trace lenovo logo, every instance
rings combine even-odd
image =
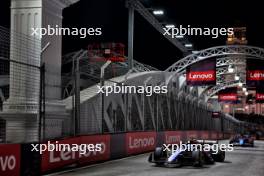
[[[233,101],[237,100],[237,95],[231,94],[227,95],[219,95],[219,100],[225,101],[226,100],[232,100]]]
[[[166,145],[167,144],[171,144],[178,143],[180,140],[180,136],[170,136],[166,135],[165,138]]]
[[[97,146],[95,150],[86,150],[86,152],[84,153],[79,152],[81,151],[62,150],[58,152],[54,151],[50,151],[49,154],[49,163],[54,163],[64,161],[74,160],[79,158],[86,157],[94,157],[100,155],[102,155],[106,153],[106,148],[107,148],[105,143],[101,142],[100,144],[96,144],[96,146]]]
[[[264,80],[264,71],[262,70],[255,70],[253,71],[249,71],[247,72],[248,78],[246,79],[251,80]]]
[[[9,155],[11,156],[0,156],[0,163],[1,171],[5,171],[12,170],[16,167],[16,159],[14,155]]]
[[[154,137],[144,138],[134,138],[134,139],[131,137],[129,137],[129,147],[130,149],[141,148],[152,146],[156,145],[155,144],[155,139]]]
[[[80,154],[79,157],[87,157],[92,156],[103,155],[106,151],[106,144],[102,142],[100,145],[100,150],[88,151],[84,154]]]
[[[256,99],[259,100],[264,100],[264,94],[257,93],[256,95]]]
[[[215,79],[215,71],[202,71],[198,72],[189,72],[187,75],[187,80],[194,81],[214,81]]]

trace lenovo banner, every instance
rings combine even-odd
[[[200,132],[196,131],[186,131],[186,138],[187,140],[198,139],[199,138],[199,134],[198,133]]]
[[[180,131],[166,131],[164,132],[165,138],[165,143],[168,144],[179,144],[183,139],[184,132]]]
[[[209,132],[207,131],[200,131],[200,138],[204,140],[210,139],[209,138]]]
[[[218,139],[218,133],[213,131],[209,134],[211,134],[210,137],[211,140],[215,140]]]
[[[126,147],[127,155],[136,154],[145,152],[150,151],[155,149],[156,145],[156,132],[136,132],[134,133],[127,133],[126,136]]]
[[[93,163],[99,161],[107,160],[110,159],[110,135],[97,135],[93,136],[82,136],[80,141],[80,145],[84,145],[85,144],[88,146],[94,147],[94,151],[91,147],[91,150],[84,153],[79,153],[79,160],[78,162],[82,164],[85,163]]]
[[[47,146],[47,150],[43,152],[41,162],[41,171],[44,172],[54,169],[61,168],[67,165],[68,165],[72,164],[76,162],[78,158],[78,154],[77,151],[71,151],[67,149],[61,149],[61,147],[57,147],[57,149],[51,150],[54,147],[50,147],[50,151],[48,151],[48,144],[46,144]],[[80,139],[79,137],[75,137],[75,138],[66,139],[62,140],[55,142],[57,141],[55,141],[50,144],[57,144],[57,146],[64,146],[59,144],[79,144]]]
[[[253,87],[257,87],[263,85],[264,85],[264,61],[260,60],[247,60],[247,67],[246,82],[247,86]]]
[[[220,102],[237,102],[238,99],[237,94],[237,88],[235,87],[231,87],[233,88],[227,88],[223,90],[219,91],[218,96],[219,103]]]
[[[186,75],[187,85],[195,86],[214,85],[216,84],[216,59],[211,59],[207,60],[201,61],[195,64],[188,67],[187,67],[186,71]]]
[[[92,163],[97,161],[108,160],[110,157],[110,135],[94,135],[90,136],[84,136],[67,139],[62,140],[58,141],[54,141],[50,143],[45,144],[47,148],[42,155],[42,164],[41,162],[42,173],[53,169],[60,168],[75,163],[83,164],[84,163]]]
[[[256,98],[256,103],[264,103],[264,87],[260,87],[256,88],[256,95],[255,100]]]
[[[20,145],[18,144],[0,144],[0,175],[3,176],[19,176],[20,174]]]
[[[223,133],[219,132],[218,134],[218,138],[221,139],[223,139]]]

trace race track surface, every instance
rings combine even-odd
[[[123,159],[108,162],[92,166],[81,168],[79,168],[51,175],[70,176],[176,176],[239,176],[263,176],[264,172],[264,141],[255,141],[255,148],[245,147],[236,147],[234,151],[226,153],[226,159],[224,163],[217,163],[213,165],[206,165],[202,168],[195,168],[191,166],[186,166],[179,168],[173,168],[157,167],[154,165],[147,162],[148,154],[145,154]]]

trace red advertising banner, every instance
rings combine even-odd
[[[20,148],[20,144],[0,144],[0,175],[3,176],[19,176],[20,174],[20,159],[21,153]]]
[[[216,59],[211,59],[207,60],[201,61],[186,68],[186,75],[187,85],[198,86],[211,85],[215,85],[216,83]]]
[[[237,94],[233,93],[227,93],[225,94],[220,94],[219,96],[219,100],[222,101],[236,101],[237,99]]]
[[[218,134],[218,138],[221,139],[223,139],[223,133],[219,132]]]
[[[209,139],[209,132],[207,131],[200,131],[200,139],[205,140]]]
[[[257,91],[256,96],[256,100],[264,100],[264,93],[258,93]]]
[[[187,77],[188,81],[214,81],[215,79],[215,71],[194,71],[192,72],[188,72]]]
[[[63,150],[59,151],[58,150],[54,151],[49,151],[47,150],[43,152],[41,160],[41,168],[42,172],[62,167],[76,162],[78,158],[78,153],[74,151]],[[66,139],[58,141],[51,142],[51,144],[57,144],[57,146],[60,144],[79,144],[80,138],[81,137],[76,137],[74,138]]]
[[[247,86],[254,87],[263,86],[264,82],[264,61],[262,60],[256,60],[248,59],[247,62],[247,66],[246,73],[247,71],[246,78],[246,82]]]
[[[41,168],[42,172],[43,172],[58,168],[75,163],[91,163],[97,161],[106,160],[110,158],[110,135],[96,135],[92,136],[86,136],[78,137],[56,141],[51,142],[51,144],[55,144],[56,150],[50,151],[46,150],[42,155],[42,159]],[[71,150],[67,150],[58,144],[69,144],[71,148]]]
[[[247,76],[248,79],[246,80],[253,81],[264,81],[264,70],[248,70],[247,73],[248,78]]]
[[[230,87],[232,88],[227,88],[223,90],[219,91],[218,96],[218,101],[221,102],[236,102],[238,100],[237,93],[237,87]]]
[[[81,144],[89,144],[87,145],[93,144],[95,147],[97,144],[97,148],[101,150],[88,151],[84,154],[79,153],[79,160],[78,162],[82,164],[85,163],[92,163],[97,161],[108,160],[110,157],[110,135],[98,135],[96,136],[85,136],[81,137],[80,145]]]
[[[258,87],[256,90],[256,95],[255,100],[256,98],[256,103],[264,103],[264,86],[262,87]]]
[[[166,145],[167,144],[179,144],[182,139],[183,141],[183,138],[184,132],[180,131],[165,131],[164,133],[165,141],[164,139]]]
[[[154,150],[156,146],[156,132],[137,132],[133,133],[127,133],[126,136],[126,149],[127,155],[141,153],[148,151]]]
[[[216,132],[211,132],[210,139],[213,140],[219,139],[218,138],[218,133]]]
[[[186,135],[187,140],[196,139],[200,138],[199,137],[199,132],[197,131],[188,131],[187,130]]]

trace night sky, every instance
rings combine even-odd
[[[190,1],[184,0],[141,0],[146,7],[151,8],[163,9],[165,14],[157,19],[162,23],[172,23],[185,26],[190,25],[193,27],[226,27],[243,26],[247,27],[247,38],[250,45],[264,47],[264,38],[263,34],[264,30],[264,12],[261,0],[225,0],[213,1],[206,0],[200,1],[194,0]],[[128,16],[128,12],[125,6],[125,0],[81,0],[81,1],[65,9],[63,13],[63,27],[102,27],[103,36],[89,36],[85,39],[81,39],[77,37],[63,37],[63,54],[83,48],[86,48],[89,43],[100,42],[119,42],[124,43],[127,47]],[[135,18],[135,27],[134,58],[139,61],[163,70],[182,57],[182,53],[146,22],[140,15],[136,13]],[[188,39],[193,43],[196,50],[225,44],[226,37],[221,37],[214,39],[208,36],[199,37],[195,36]],[[9,0],[1,1],[0,12],[1,17],[0,22],[1,26],[9,27],[10,12],[9,8],[10,4]]]

